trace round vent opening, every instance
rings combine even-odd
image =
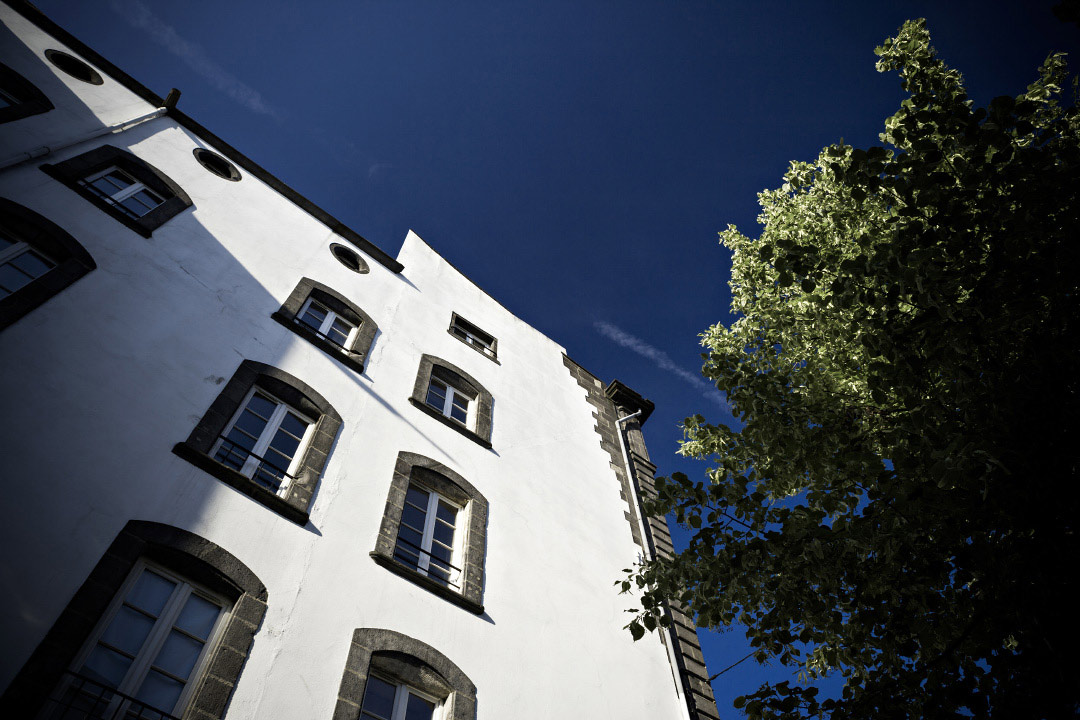
[[[346,267],[355,272],[363,274],[369,272],[369,268],[365,261],[353,250],[341,244],[333,243],[330,247],[332,253],[336,259]]]
[[[59,69],[69,75],[79,80],[90,84],[99,85],[103,84],[103,79],[100,74],[85,62],[65,52],[51,49],[45,51],[46,58]]]
[[[201,165],[210,172],[224,179],[235,182],[240,180],[242,176],[239,171],[230,161],[214,152],[201,148],[197,148],[193,150],[194,156]]]

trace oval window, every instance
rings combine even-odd
[[[214,152],[201,148],[194,148],[193,153],[198,162],[206,169],[212,173],[224,179],[236,182],[240,180],[242,176],[238,170],[230,161]]]
[[[49,49],[44,52],[47,59],[55,66],[67,74],[81,81],[95,85],[103,84],[103,77],[85,62],[65,52]]]
[[[353,250],[341,244],[333,243],[330,247],[332,253],[337,260],[352,271],[363,274],[369,272],[369,268],[365,261]]]

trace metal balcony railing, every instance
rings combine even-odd
[[[395,559],[399,562],[421,573],[425,574],[431,579],[437,582],[442,582],[442,578],[431,573],[430,568],[433,563],[437,563],[437,567],[445,567],[451,569],[450,578],[456,579],[460,579],[461,575],[461,568],[439,558],[435,558],[430,551],[424,549],[406,540],[399,536],[397,540],[398,545],[406,546],[415,554],[428,556],[429,560],[428,569],[421,568],[408,561],[400,556],[395,552]],[[452,587],[459,588],[459,583],[455,582],[451,579],[447,579],[445,583]]]
[[[39,717],[45,720],[180,720],[177,716],[156,708],[83,675],[68,671],[64,675]]]
[[[280,488],[283,478],[296,479],[294,475],[270,461],[254,453],[223,435],[219,435],[220,444],[214,454],[214,459],[223,464],[240,472],[250,458],[256,459],[259,463],[251,477],[254,482],[265,486],[273,492],[277,492]]]

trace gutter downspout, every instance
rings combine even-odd
[[[122,132],[151,120],[164,116],[168,111],[168,107],[159,107],[153,111],[137,117],[92,131],[60,144],[51,146],[42,146],[9,157],[0,162],[0,170],[11,168],[32,160],[45,157],[51,154],[93,139],[107,135]]]
[[[630,488],[637,511],[638,528],[643,542],[644,554],[647,560],[655,560],[655,550],[652,539],[647,527],[639,494],[637,479],[629,452],[624,423],[640,415],[643,410],[638,411],[616,420],[619,437]],[[666,630],[669,635],[669,640],[664,644],[676,689],[677,696],[683,700],[681,706],[684,711],[684,720],[692,720],[691,715],[690,698],[679,680],[680,668],[674,653],[676,639],[674,633],[674,627],[672,623]]]

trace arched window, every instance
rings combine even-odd
[[[70,188],[126,226],[145,237],[150,237],[153,231],[192,205],[190,198],[174,181],[155,167],[127,151],[108,145],[104,145],[70,159],[54,164],[42,164],[40,169]]]
[[[477,380],[460,368],[440,358],[424,354],[421,359],[416,382],[410,401],[414,406],[485,447],[490,448],[491,444],[493,397]]]
[[[401,452],[398,456],[376,545],[371,557],[382,566],[477,614],[483,613],[482,601],[489,502],[473,485],[451,469],[429,458],[411,452]]]
[[[95,268],[96,264],[85,248],[63,229],[37,213],[8,200],[0,199],[0,328],[8,326]]]
[[[378,329],[373,319],[360,308],[342,295],[323,284],[304,276],[278,311],[274,312],[271,317],[344,364],[359,372],[363,372],[366,358]]]
[[[280,369],[256,361],[244,360],[185,442],[174,445],[173,452],[288,519],[301,525],[306,524],[317,483],[341,424],[341,417],[329,402],[308,385]]]
[[[436,649],[416,639],[392,630],[359,627],[354,633],[340,687],[334,717],[377,718],[420,720],[474,720],[476,716],[476,686],[454,663]]]
[[[54,106],[48,98],[34,85],[6,65],[0,64],[0,123],[5,123],[52,110]]]
[[[164,716],[222,718],[267,607],[267,590],[258,577],[237,558],[207,539],[176,527],[147,521],[130,521],[116,538],[0,699],[0,715],[7,717],[76,717],[160,717]],[[158,652],[167,645],[170,653]]]

